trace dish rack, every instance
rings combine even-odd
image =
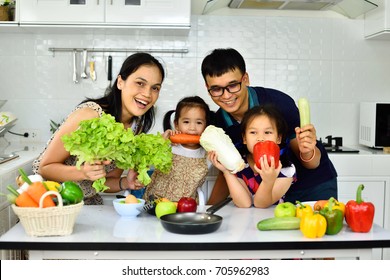
[[[17,118],[10,113],[5,112],[1,112],[0,115],[0,137],[4,136],[7,131],[14,125],[17,120]]]
[[[47,191],[40,199],[39,207],[19,207],[12,203],[12,208],[14,212],[19,218],[22,225],[28,235],[33,236],[60,236],[72,234],[76,219],[84,203],[83,201],[77,204],[63,206],[62,196],[57,192],[53,191]],[[58,199],[58,206],[52,207],[42,208],[43,199],[49,195],[56,195]]]

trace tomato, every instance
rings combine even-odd
[[[278,145],[275,142],[266,140],[268,141],[263,141],[256,143],[253,149],[253,157],[257,167],[261,169],[259,158],[265,155],[267,156],[267,161],[270,166],[271,162],[270,156],[274,157],[275,161],[275,168],[277,168],[279,163],[280,149]]]

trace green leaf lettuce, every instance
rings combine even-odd
[[[79,128],[75,131],[61,138],[64,144],[65,149],[72,155],[77,157],[76,165],[79,169],[84,162],[92,163],[97,160],[109,160],[114,161],[117,167],[125,170],[132,169],[138,172],[138,180],[145,185],[149,184],[151,179],[147,172],[152,166],[164,173],[168,173],[172,165],[172,155],[170,141],[163,138],[160,133],[155,134],[148,134],[142,133],[138,135],[134,135],[131,129],[125,129],[123,124],[115,121],[115,118],[109,114],[103,114],[102,117],[81,121]],[[102,178],[95,181],[93,185],[97,192],[104,191],[109,188],[105,185],[106,178]]]

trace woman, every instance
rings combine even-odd
[[[165,74],[162,64],[154,57],[146,53],[137,53],[128,57],[124,62],[113,86],[107,89],[105,96],[97,99],[86,99],[71,112],[53,135],[42,153],[33,163],[33,172],[39,174],[47,180],[51,180],[61,182],[69,180],[78,182],[83,190],[85,204],[103,204],[102,199],[92,186],[93,181],[103,177],[107,179],[106,184],[110,189],[106,192],[117,192],[124,189],[138,190],[144,186],[136,179],[137,173],[130,169],[124,181],[121,177],[123,170],[116,168],[115,163],[107,161],[96,161],[92,164],[86,163],[79,169],[75,168],[76,158],[66,151],[60,137],[74,131],[78,128],[81,121],[99,117],[104,113],[114,116],[117,122],[123,123],[125,128],[131,128],[135,134],[149,131],[154,122],[154,106],[159,96]]]

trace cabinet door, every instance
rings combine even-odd
[[[120,23],[128,25],[147,25],[152,27],[155,25],[181,26],[190,27],[191,1],[189,0],[158,0],[160,1],[152,0],[106,0],[106,23]]]
[[[385,198],[385,191],[386,181],[377,181],[364,179],[340,177],[338,180],[338,200],[346,203],[350,200],[356,200],[356,191],[359,184],[364,184],[364,189],[362,193],[362,199],[373,203],[375,207],[375,211],[374,222],[379,225],[384,226],[384,220]]]
[[[20,23],[38,23],[42,24],[63,23],[70,23],[74,24],[83,23],[104,23],[104,6],[105,0],[33,0],[20,0]]]

